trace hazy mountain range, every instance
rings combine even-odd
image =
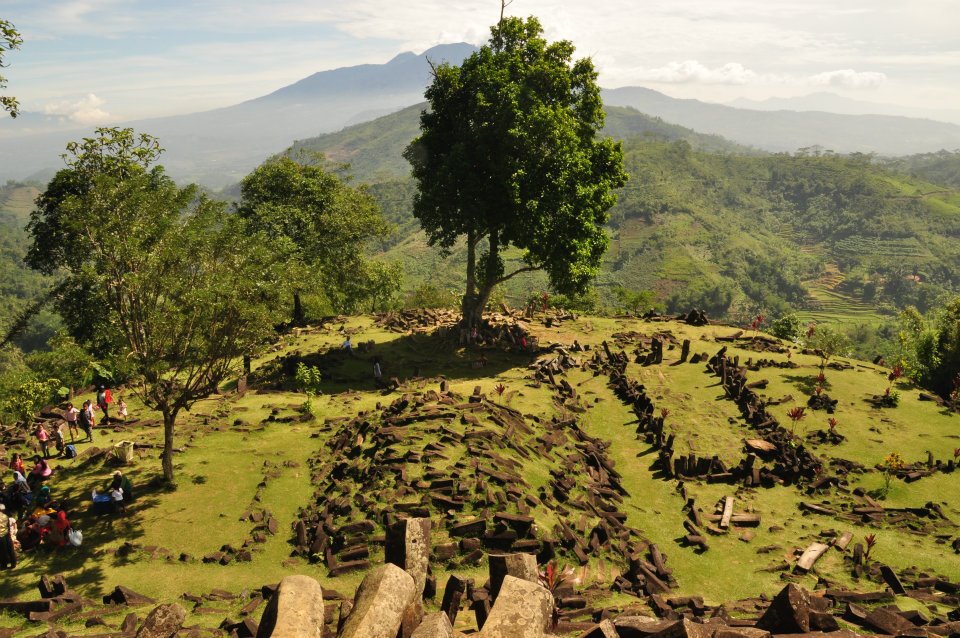
[[[385,64],[361,65],[320,72],[264,96],[229,107],[183,115],[121,123],[159,137],[167,152],[162,159],[170,174],[179,180],[197,181],[215,189],[236,182],[267,157],[281,151],[297,141],[377,118],[423,101],[423,91],[430,79],[430,62],[448,61],[458,63],[475,49],[470,45],[464,43],[436,46],[422,54],[402,53]],[[951,123],[887,114],[850,114],[858,110],[883,110],[887,105],[872,105],[825,94],[755,103],[740,101],[735,107],[672,97],[638,86],[603,91],[606,104],[632,107],[653,117],[762,151],[791,152],[804,147],[819,146],[839,153],[860,152],[899,155],[960,148],[960,126]],[[42,180],[62,165],[60,156],[67,142],[91,133],[93,127],[80,128],[63,116],[25,112],[20,118],[0,120],[0,180],[33,178]],[[953,112],[944,110],[945,119]]]

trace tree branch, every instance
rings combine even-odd
[[[529,272],[537,271],[542,269],[542,267],[528,266],[519,269],[513,272],[498,279],[493,283],[491,287],[498,285],[507,281],[517,275],[522,273]]]

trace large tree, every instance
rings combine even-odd
[[[19,33],[13,24],[6,20],[0,18],[0,68],[8,65],[4,61],[4,55],[7,51],[18,49],[23,42]],[[14,96],[0,96],[0,109],[7,111],[13,118],[17,117],[19,110],[18,102]],[[0,74],[0,89],[6,88],[6,78]]]
[[[281,296],[287,296],[284,264],[276,258],[282,253],[265,234],[251,230],[242,219],[227,212],[225,204],[200,196],[195,187],[180,188],[157,166],[151,167],[161,150],[152,136],[135,136],[131,129],[98,129],[96,137],[68,147],[67,168],[59,172],[39,199],[29,227],[35,241],[28,256],[32,266],[64,276],[67,289],[93,292],[92,302],[62,308],[67,313],[99,314],[110,334],[111,345],[129,365],[133,389],[146,404],[162,413],[164,427],[163,474],[169,483],[174,481],[173,459],[175,423],[180,412],[215,391],[220,382],[236,368],[240,357],[258,346],[271,334]]]
[[[463,237],[467,252],[466,290],[463,301],[464,324],[469,327],[479,321],[493,287],[522,272],[544,269],[555,291],[581,294],[598,271],[609,241],[603,228],[616,198],[612,190],[626,183],[621,146],[611,140],[597,138],[605,120],[596,73],[590,59],[571,60],[575,49],[569,41],[546,42],[539,21],[505,17],[492,30],[491,41],[457,67],[447,64],[436,66],[426,95],[430,107],[421,114],[421,135],[404,151],[419,187],[413,209],[431,243],[447,252]],[[523,265],[506,273],[503,254],[511,246],[521,249]]]
[[[389,230],[378,205],[365,188],[353,188],[335,174],[326,170],[309,155],[294,159],[288,156],[278,156],[268,160],[241,181],[242,198],[238,212],[252,227],[274,238],[287,240],[293,262],[299,266],[298,283],[293,291],[293,318],[295,323],[302,323],[305,317],[300,294],[313,290],[320,291],[334,312],[349,312],[356,310],[360,301],[371,298],[384,280],[395,281],[386,276],[391,270],[367,261],[364,252],[366,240],[385,235]]]

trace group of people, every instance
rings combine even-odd
[[[92,401],[85,401],[79,410],[70,402],[63,414],[63,422],[49,427],[42,423],[37,426],[33,433],[39,445],[40,453],[32,457],[33,466],[28,473],[21,453],[13,453],[9,462],[9,470],[12,474],[12,482],[6,484],[0,475],[0,569],[11,569],[17,566],[17,557],[20,552],[45,547],[55,550],[70,545],[78,545],[82,536],[70,524],[66,499],[53,498],[49,482],[55,471],[46,461],[51,458],[51,448],[55,448],[58,455],[70,458],[76,455],[73,445],[66,443],[66,435],[70,436],[71,443],[78,439],[82,430],[88,442],[93,440],[93,429],[97,422]],[[116,470],[104,492],[92,491],[94,514],[123,511],[133,497],[132,485],[128,477]],[[96,399],[96,405],[103,413],[104,422],[108,421],[110,405],[113,401],[109,389],[101,386]],[[127,406],[121,397],[117,404],[117,415],[125,420],[127,415]]]
[[[0,569],[11,569],[16,567],[18,553],[42,546],[58,549],[67,545],[72,528],[67,515],[66,503],[54,498],[47,481],[55,473],[42,456],[36,455],[33,459],[35,464],[32,470],[25,475],[22,455],[15,453],[10,460],[13,482],[5,486],[0,480]]]

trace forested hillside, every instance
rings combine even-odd
[[[33,206],[33,200],[40,191],[34,186],[10,184],[0,189],[0,340],[4,337],[11,324],[22,311],[46,294],[50,284],[49,279],[28,268],[22,261],[29,242],[24,229]],[[26,331],[13,342],[27,350],[43,346],[60,322],[53,313],[46,311],[31,321]]]
[[[742,319],[761,311],[774,316],[799,308],[807,318],[873,325],[909,304],[925,310],[958,286],[957,273],[960,266],[960,195],[948,184],[933,183],[944,171],[913,169],[914,176],[904,175],[906,166],[881,166],[868,155],[798,154],[761,155],[715,136],[706,136],[621,107],[608,107],[607,134],[625,140],[626,164],[631,177],[610,217],[610,244],[605,268],[595,285],[598,300],[614,305],[618,289],[654,291],[657,300],[670,311],[701,306],[713,315]],[[404,265],[408,291],[427,281],[436,288],[459,289],[462,274],[456,250],[448,262],[427,246],[410,211],[414,188],[401,155],[404,145],[416,134],[419,106],[336,133],[298,142],[295,148],[322,152],[333,162],[350,164],[348,171],[371,188],[398,231],[378,248]],[[505,293],[517,303],[545,287],[544,279],[533,277],[512,281]]]

